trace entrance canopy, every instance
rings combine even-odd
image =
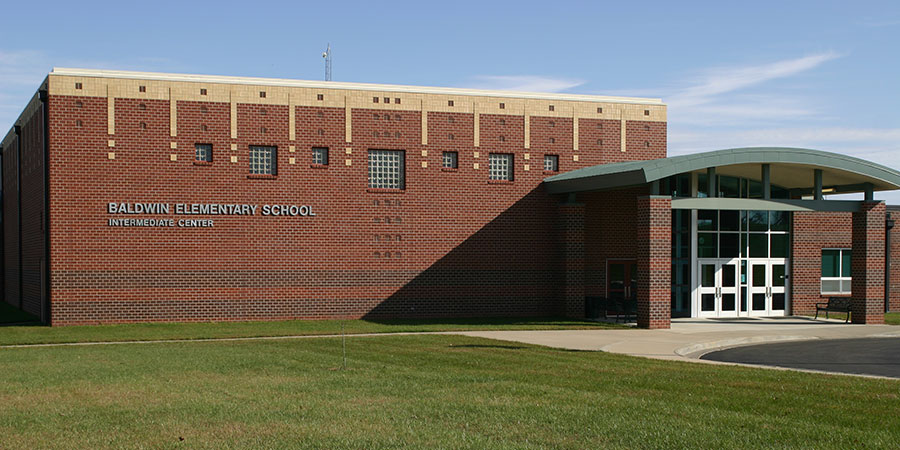
[[[549,193],[558,194],[614,189],[651,184],[679,174],[704,173],[761,180],[766,186],[767,199],[769,185],[777,186],[789,192],[792,199],[810,195],[820,201],[822,193],[828,194],[865,192],[869,200],[873,191],[882,191],[900,189],[900,172],[876,163],[840,154],[810,149],[775,147],[729,149],[643,161],[626,162],[593,166],[549,177],[543,181]]]

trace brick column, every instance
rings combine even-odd
[[[561,230],[563,298],[563,311],[566,317],[575,318],[585,318],[585,257],[584,204],[576,203],[562,203],[558,207]]]
[[[852,294],[851,303],[852,319],[853,323],[870,324],[884,324],[884,318],[885,223],[886,209],[884,202],[864,202],[861,207],[861,211],[853,213],[852,224],[852,279],[851,288]]]
[[[637,249],[637,326],[651,329],[670,328],[671,312],[671,198],[656,196],[637,197],[636,205],[637,209],[636,231]]]

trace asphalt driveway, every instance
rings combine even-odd
[[[755,345],[727,349],[704,354],[701,359],[707,360],[800,369],[891,377],[900,379],[900,338],[894,337],[873,338],[813,340]]]

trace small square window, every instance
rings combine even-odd
[[[400,98],[395,98],[394,101],[395,104],[399,104],[401,103]]]
[[[602,107],[598,107],[597,109],[597,113],[603,113],[603,109]]]
[[[499,109],[505,109],[505,103],[499,103]]]
[[[212,151],[213,147],[212,144],[195,144],[195,160],[199,162],[212,162]]]
[[[259,97],[262,98],[266,98],[266,92],[264,91],[260,91],[259,93]]]
[[[555,127],[555,121],[549,121],[549,126],[551,127]]]
[[[273,146],[250,146],[250,174],[261,175],[276,175],[277,152],[277,148]]]
[[[405,189],[405,152],[401,150],[368,150],[368,184],[369,188],[397,189]]]
[[[505,119],[499,119],[499,124],[501,125],[505,125],[506,123]]]
[[[458,169],[458,152],[450,151],[445,151],[442,155],[442,167],[449,169]]]
[[[76,101],[75,106],[78,108],[83,108],[83,102],[79,101]]]
[[[448,102],[448,106],[452,107],[454,106],[454,102],[453,100],[449,100]]]
[[[511,154],[489,153],[489,178],[493,180],[513,181],[513,155]]]
[[[207,94],[207,89],[205,88],[201,88],[200,91],[200,95],[206,96]]]
[[[499,141],[501,142],[505,142],[505,136],[499,136]]]
[[[559,171],[559,155],[544,155],[544,171],[550,171],[555,172]]]
[[[322,94],[317,94],[317,100],[319,101],[323,101],[324,99],[324,95]]]
[[[389,104],[390,102],[390,98],[388,97],[384,97],[384,102],[385,104]]]
[[[379,103],[379,98],[377,97],[373,97],[373,103]]]
[[[549,137],[549,142],[551,143],[555,143],[555,141],[556,143],[555,138],[551,137],[550,139]]]
[[[83,84],[80,82],[76,82],[75,85],[75,89],[78,90],[84,89],[83,88]]]
[[[312,147],[312,164],[321,165],[329,165],[329,151],[328,147]]]
[[[644,110],[644,114],[645,116],[649,116],[650,115],[650,111],[648,110]]]
[[[139,87],[139,92],[144,93],[146,92],[146,86],[142,86],[144,85],[140,86]]]
[[[553,105],[549,105],[549,111],[555,111],[555,106]]]
[[[448,118],[448,122],[450,123],[454,123],[455,122],[455,118],[453,116],[449,116]]]

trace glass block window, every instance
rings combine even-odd
[[[559,169],[559,159],[558,155],[544,155],[544,171],[550,171],[557,172]]]
[[[329,162],[329,157],[328,153],[329,149],[326,147],[312,147],[312,164],[323,165],[327,165]]]
[[[212,144],[195,144],[195,160],[201,162],[212,162],[212,151],[213,147]]]
[[[405,189],[405,152],[401,150],[368,150],[368,184],[369,188],[399,189]]]
[[[276,156],[277,148],[273,146],[250,146],[250,174],[271,175],[276,175]]]
[[[443,152],[442,159],[442,168],[457,169],[458,167],[458,152],[445,151],[447,152]]]
[[[513,181],[513,154],[490,153],[489,156],[489,178],[492,180],[500,180]]]
[[[851,275],[851,249],[822,249],[821,272],[821,294],[850,294],[852,278]]]

